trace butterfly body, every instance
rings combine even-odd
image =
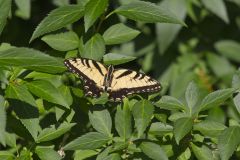
[[[161,89],[159,81],[153,79],[145,74],[130,70],[126,69],[116,69],[111,65],[107,68],[102,64],[96,61],[88,59],[82,58],[72,58],[64,61],[64,63],[70,71],[77,74],[84,82],[84,88],[86,95],[90,95],[94,97],[99,97],[104,92],[108,93],[111,100],[116,101],[121,101],[125,97],[132,94],[137,93],[157,92]]]

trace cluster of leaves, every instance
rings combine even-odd
[[[240,132],[240,72],[237,68],[240,62],[239,49],[240,51],[239,36],[240,24],[239,10],[240,4],[239,0],[165,0],[148,2],[137,0],[78,0],[76,4],[70,4],[68,0],[52,0],[53,4],[58,5],[39,24],[29,39],[38,50],[25,47],[16,47],[11,43],[1,43],[0,50],[0,78],[1,84],[0,95],[0,159],[39,159],[43,160],[56,159],[72,159],[76,160],[89,159],[105,160],[132,159],[179,159],[184,160],[197,158],[201,160],[216,159],[239,159],[240,143],[238,136]],[[131,67],[140,65],[142,70],[151,74],[159,79],[163,87],[161,99],[157,94],[144,98],[136,96],[126,99],[120,104],[108,102],[108,97],[104,94],[99,98],[90,98],[83,95],[82,82],[72,74],[65,72],[66,68],[63,64],[63,59],[78,56],[101,61],[105,64],[122,65]],[[13,16],[19,17],[26,20],[30,20],[31,0],[20,1],[0,0],[0,31],[3,37],[10,37],[11,33],[5,25],[12,9],[17,8]],[[41,48],[42,42],[46,43],[49,47]],[[17,41],[21,41],[22,36],[18,36]],[[36,40],[41,36],[41,41]],[[47,53],[42,52],[43,48]]]

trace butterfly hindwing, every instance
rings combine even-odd
[[[139,93],[156,92],[160,90],[160,83],[156,80],[155,80],[148,76],[142,73],[139,73],[135,71],[124,69],[115,69],[113,73],[113,77],[111,82],[111,86],[110,97],[111,98],[115,101],[119,101],[128,95],[134,94],[135,93]]]
[[[86,95],[90,95],[95,97],[99,97],[103,91],[104,86],[103,85],[104,81],[104,77],[107,73],[107,69],[100,63],[93,60],[81,58],[71,58],[73,59],[68,59],[64,61],[64,63],[68,68],[71,72],[76,73],[84,82],[84,90],[86,94]]]

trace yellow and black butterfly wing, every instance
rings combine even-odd
[[[73,59],[68,59],[64,61],[64,63],[68,68],[71,72],[76,73],[84,82],[84,88],[85,94],[90,95],[95,97],[99,97],[103,91],[104,86],[103,85],[104,81],[104,77],[107,73],[107,69],[100,63],[93,60],[82,58],[71,58]]]
[[[122,100],[125,96],[130,95],[136,93],[159,92],[161,88],[160,83],[156,80],[142,73],[139,73],[135,71],[124,69],[117,69],[115,70],[114,70],[111,83],[111,90],[109,94],[110,98],[114,100],[114,101],[118,101]]]

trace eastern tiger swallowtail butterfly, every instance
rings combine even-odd
[[[88,59],[82,58],[73,58],[69,59],[65,59],[64,63],[70,71],[77,74],[84,82],[84,89],[86,94],[95,97],[99,97],[104,92],[108,92],[110,100],[117,101],[121,101],[125,97],[132,94],[136,93],[157,92],[161,89],[160,83],[156,80],[142,73],[126,69],[116,69],[111,65],[107,68],[102,64],[96,61]]]

